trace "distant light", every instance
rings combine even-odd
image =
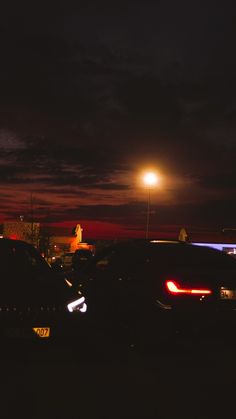
[[[65,281],[69,287],[72,287],[72,283],[67,279],[65,279]]]
[[[223,251],[228,248],[233,249],[231,248],[236,248],[236,243],[232,244],[226,243],[206,243],[196,242],[192,242],[193,245],[201,246],[206,247],[210,247],[218,250]]]
[[[145,185],[149,186],[153,186],[158,183],[159,180],[157,176],[154,172],[149,172],[144,175],[143,180],[145,184]]]
[[[17,235],[15,234],[13,234],[8,237],[13,240],[17,240]]]
[[[229,254],[236,254],[236,248],[232,248],[234,249],[231,251],[226,252]]]

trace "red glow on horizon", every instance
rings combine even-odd
[[[138,228],[133,228],[133,225],[129,227],[115,223],[104,222],[89,220],[80,220],[79,223],[76,219],[76,221],[68,221],[52,223],[44,224],[56,233],[54,234],[57,235],[70,234],[77,224],[80,224],[82,231],[82,238],[84,242],[88,239],[93,239],[110,240],[135,238],[140,239],[145,238],[145,225],[143,230]],[[154,230],[150,232],[150,239],[156,239],[160,238],[173,239],[177,238],[178,234],[170,231],[163,232],[163,231]]]
[[[18,238],[16,234],[13,234],[8,237],[13,240],[18,240]]]

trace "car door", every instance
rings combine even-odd
[[[127,317],[134,318],[134,312],[139,306],[141,299],[138,299],[139,291],[142,292],[142,287],[139,286],[140,282],[136,280],[138,275],[139,267],[141,260],[131,249],[127,249],[123,247],[118,247],[109,252],[101,258],[95,261],[92,267],[84,285],[88,307],[88,313],[90,313],[97,319],[99,316],[101,322],[119,323],[124,324],[130,321]]]
[[[55,279],[50,267],[47,264],[32,246],[17,246],[14,251],[15,288],[18,294],[18,304],[21,308],[22,313],[27,317],[29,312],[30,312],[32,316],[38,316],[39,313],[50,312],[55,304],[55,303],[59,301],[58,289],[55,285]]]

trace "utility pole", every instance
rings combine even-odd
[[[146,224],[146,232],[145,236],[147,240],[149,237],[149,233],[150,215],[150,206],[151,194],[151,190],[156,184],[159,180],[159,179],[155,173],[153,172],[149,172],[145,174],[143,179],[145,186],[146,184],[148,194],[147,205]]]
[[[146,227],[146,239],[148,239],[149,235],[149,229],[150,213],[150,193],[151,195],[150,187],[148,187],[148,194],[147,209]]]
[[[31,243],[34,244],[34,218],[33,201],[33,194],[31,190],[30,195],[30,209],[31,225]]]

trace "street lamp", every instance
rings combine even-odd
[[[151,189],[157,184],[159,180],[157,176],[154,172],[148,172],[144,175],[143,179],[144,183],[147,188],[148,192],[147,210],[146,225],[146,239],[148,239],[149,233],[150,212],[150,201]]]

